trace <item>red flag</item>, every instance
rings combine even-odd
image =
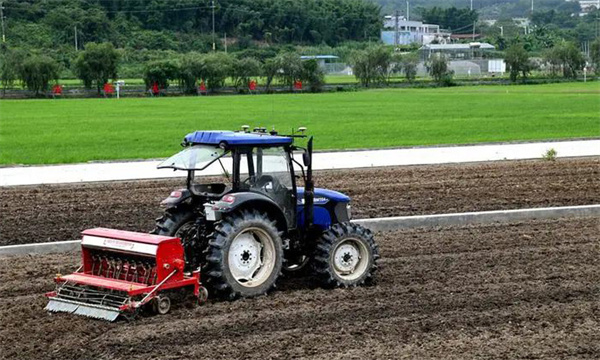
[[[113,85],[110,83],[106,83],[104,86],[104,90],[105,94],[113,94],[115,90]]]
[[[253,91],[257,89],[256,88],[257,84],[255,80],[251,80],[249,83],[249,90]]]
[[[152,94],[156,96],[157,95],[159,95],[160,90],[157,82],[154,82],[152,88]]]
[[[62,95],[62,90],[63,92],[62,86],[59,84],[55,84],[52,89],[53,94],[56,95]]]
[[[300,80],[296,80],[294,83],[294,89],[297,90],[302,90],[302,82]]]

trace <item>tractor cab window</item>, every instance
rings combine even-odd
[[[286,152],[280,148],[270,148],[266,149],[257,149],[258,154],[262,153],[262,164],[258,162],[256,167],[258,176],[272,176],[280,185],[290,189],[292,188],[291,173],[290,175],[289,163]]]
[[[268,191],[280,187],[288,189],[292,189],[292,182],[287,153],[281,148],[256,148],[251,150],[252,157],[249,156],[250,152],[240,154],[240,183],[242,188],[256,190],[264,190]]]
[[[293,193],[292,176],[289,166],[288,153],[282,148],[254,148],[245,153],[240,153],[240,180],[239,185],[241,190],[259,192],[264,194],[269,197],[282,206],[288,221],[292,221],[294,213],[293,206],[294,202],[292,198]]]
[[[167,159],[158,165],[158,169],[165,168],[172,168],[178,170],[203,170],[226,154],[224,150],[218,147],[202,145],[197,145],[188,147]]]

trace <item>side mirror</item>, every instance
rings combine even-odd
[[[309,167],[311,164],[311,159],[310,155],[306,152],[304,152],[303,155],[303,162],[305,166]]]

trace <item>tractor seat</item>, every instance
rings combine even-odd
[[[210,198],[219,199],[228,192],[231,190],[223,183],[212,183],[208,184],[191,184],[190,190],[194,196],[201,196]]]

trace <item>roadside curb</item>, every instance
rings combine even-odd
[[[525,220],[546,219],[563,217],[568,218],[595,216],[600,216],[600,204],[592,205],[560,207],[509,210],[457,213],[416,216],[409,216],[367,219],[355,220],[355,222],[364,226],[374,231],[390,231],[409,228],[445,226],[477,224],[486,224],[498,222],[502,223]]]
[[[413,228],[478,224],[503,223],[526,220],[560,218],[558,217],[569,218],[600,216],[600,204],[593,205],[524,209],[442,214],[415,216],[407,216],[353,220],[353,222],[364,226],[376,232]],[[11,255],[43,254],[75,251],[79,248],[80,240],[69,240],[71,241],[48,242],[44,243],[12,245],[0,247],[0,256]]]

